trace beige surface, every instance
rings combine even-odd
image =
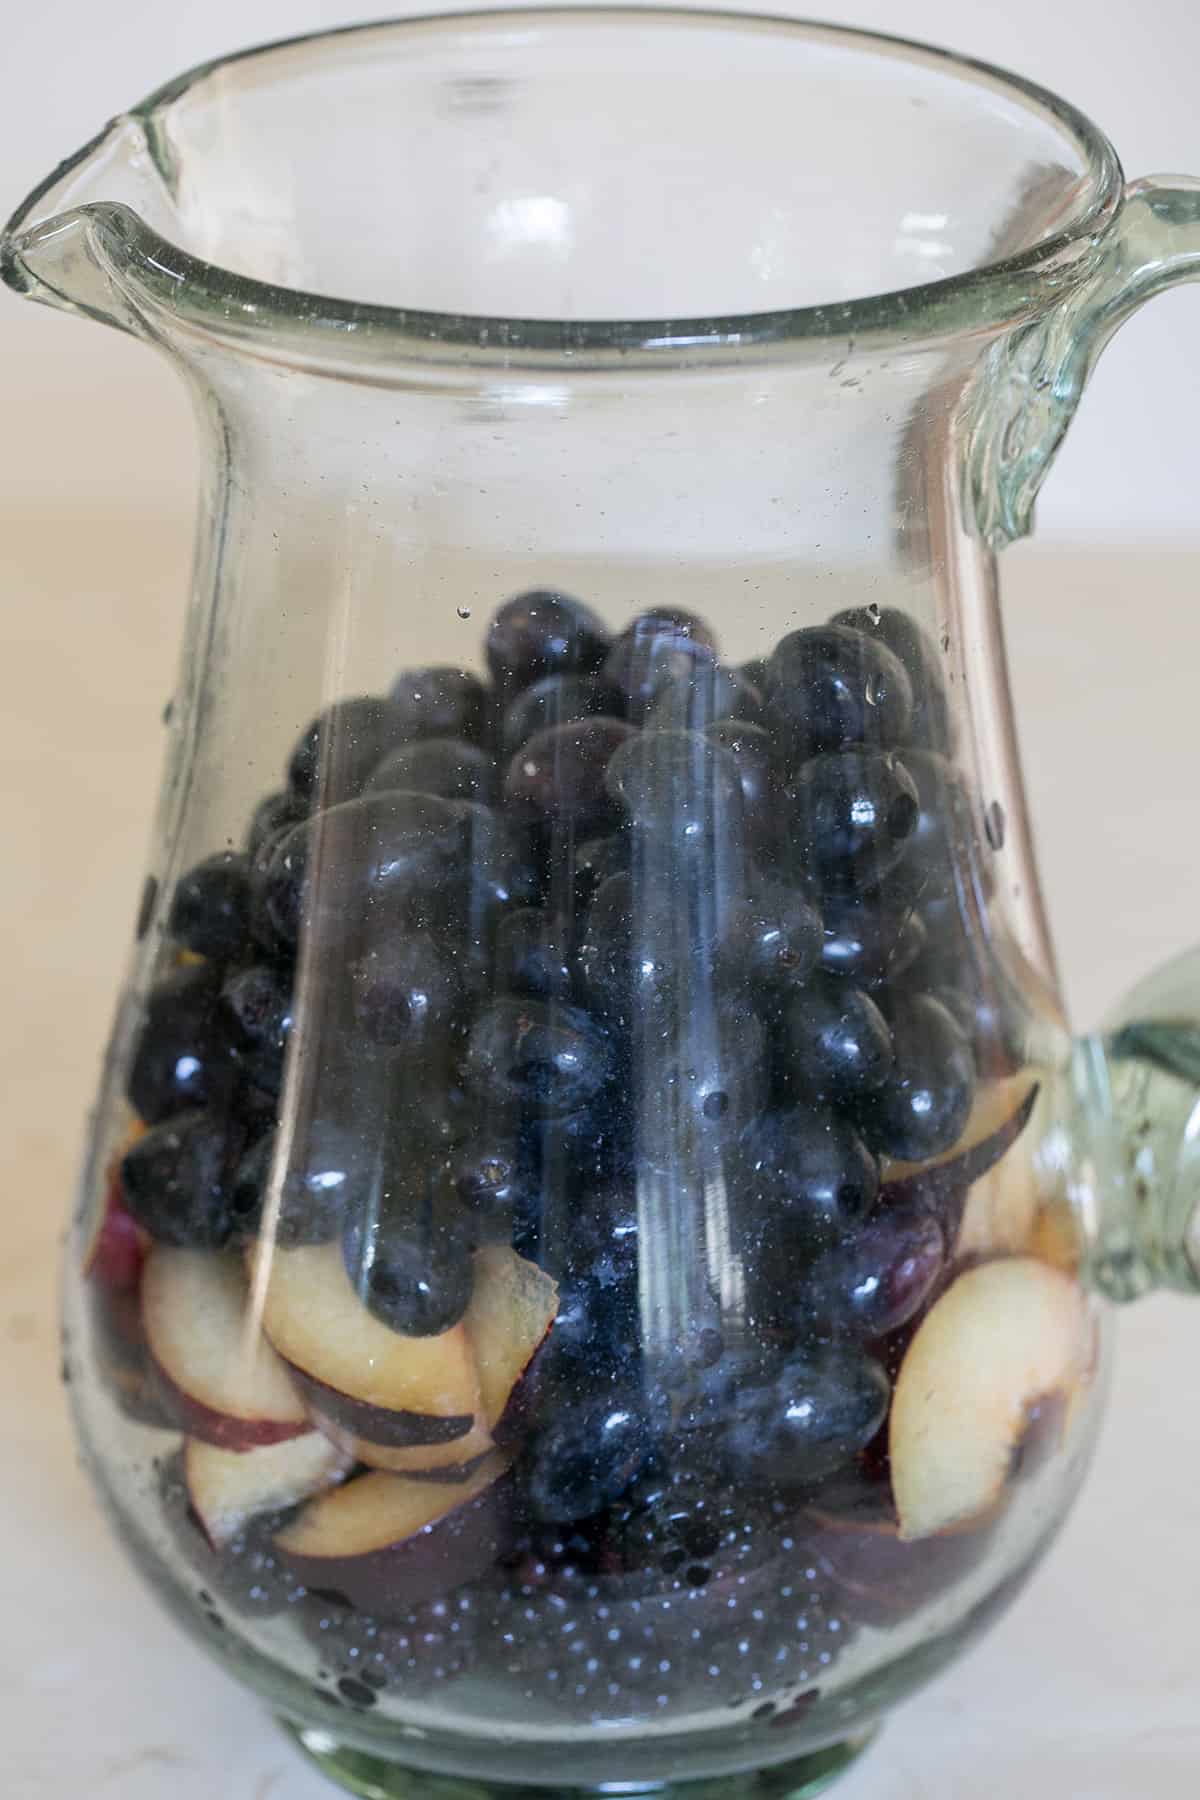
[[[126,1570],[97,1515],[72,1454],[57,1377],[54,1306],[56,1245],[138,887],[189,547],[179,523],[26,516],[0,520],[0,578],[6,647],[0,754],[5,829],[0,882],[8,982],[0,1055],[0,1127],[9,1239],[0,1262],[0,1595],[0,1720],[4,1800],[316,1800],[332,1791],[302,1767],[263,1713],[179,1635]],[[1110,1425],[1090,1488],[1040,1578],[979,1650],[896,1717],[872,1757],[836,1791],[848,1800],[1119,1800],[1194,1800],[1200,1769],[1195,1617],[1200,1561],[1195,1525],[1200,1453],[1194,1367],[1200,1306],[1156,1301],[1128,1316]],[[1200,666],[1197,565],[1181,555],[1079,557],[1024,549],[1009,558],[1007,607],[1027,763],[1068,988],[1081,1019],[1092,1019],[1119,987],[1194,932],[1200,852],[1195,825],[1196,673]]]

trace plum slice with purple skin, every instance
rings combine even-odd
[[[382,1618],[447,1593],[484,1574],[511,1542],[514,1495],[505,1457],[493,1452],[460,1484],[419,1480],[375,1470],[310,1500],[295,1520],[276,1536],[275,1547],[293,1572],[310,1587],[342,1594],[349,1603]]]
[[[802,1539],[816,1566],[831,1583],[850,1619],[874,1627],[892,1626],[912,1614],[967,1574],[984,1552],[1001,1515],[999,1509],[985,1517],[916,1542],[904,1540],[886,1487],[849,1476],[831,1485],[797,1522],[796,1536]]]
[[[190,1504],[212,1549],[219,1552],[240,1535],[262,1513],[283,1511],[338,1483],[348,1473],[349,1463],[336,1446],[315,1430],[282,1441],[245,1450],[228,1450],[194,1437],[184,1438],[183,1471]]]
[[[1077,1403],[1089,1386],[1094,1359],[1094,1327],[1084,1292],[1070,1276],[1031,1257],[1017,1255],[981,1262],[960,1272],[921,1321],[901,1364],[888,1427],[891,1480],[901,1538],[922,1541],[985,1516],[1006,1503],[1015,1465],[1033,1415],[1045,1409],[1037,1455],[1044,1459],[1065,1448]]]
[[[528,1424],[527,1376],[559,1308],[557,1284],[537,1266],[520,1257],[507,1246],[492,1245],[475,1252],[473,1293],[463,1323],[479,1378],[479,1409],[468,1433],[437,1443],[379,1442],[338,1424],[339,1409],[330,1414],[328,1398],[311,1386],[305,1390],[313,1415],[323,1431],[361,1462],[373,1467],[428,1480],[465,1482],[497,1441],[510,1446],[522,1436]]]
[[[187,1432],[220,1448],[243,1451],[301,1435],[310,1429],[310,1421],[284,1366],[266,1341],[259,1340],[246,1349],[246,1330],[251,1318],[249,1296],[238,1259],[227,1254],[157,1245],[147,1259],[141,1282],[141,1310],[147,1348],[172,1411]]]
[[[389,1329],[366,1310],[346,1271],[340,1246],[335,1243],[287,1250],[258,1248],[250,1258],[255,1280],[262,1285],[262,1327],[309,1406],[365,1440],[394,1446],[437,1444],[467,1436],[478,1414],[480,1402],[478,1375],[469,1340],[461,1323],[436,1336],[409,1336]]]

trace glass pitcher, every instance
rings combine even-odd
[[[1043,1554],[1083,1481],[1104,1398],[1111,1301],[1199,1285],[1200,965],[1186,958],[1139,991],[1104,1033],[1072,1041],[1062,1019],[1013,740],[993,553],[1029,530],[1035,496],[1101,346],[1140,300],[1200,269],[1200,185],[1171,177],[1127,185],[1108,141],[1071,107],[1026,82],[916,44],[773,18],[618,8],[425,18],[309,37],[200,67],[116,120],[31,195],[3,237],[3,276],[15,292],[144,336],[187,381],[207,451],[190,620],[135,950],[107,1061],[67,1263],[65,1332],[78,1430],[95,1483],[129,1553],[185,1628],[271,1705],[309,1756],[356,1794],[474,1796],[528,1789],[810,1795],[867,1743],[880,1717],[995,1619]]]

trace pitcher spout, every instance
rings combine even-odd
[[[141,120],[125,114],[111,121],[95,138],[64,162],[22,202],[0,235],[0,277],[16,294],[141,335],[144,329],[137,310],[119,277],[119,258],[113,252],[133,219],[159,224],[170,209],[170,196]]]

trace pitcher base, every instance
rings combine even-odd
[[[431,1774],[339,1743],[330,1733],[280,1720],[284,1730],[316,1766],[335,1783],[362,1800],[551,1800],[590,1800],[605,1795],[637,1800],[642,1795],[660,1800],[809,1800],[825,1791],[873,1741],[875,1729],[765,1770],[705,1780],[639,1784],[622,1781],[583,1788],[491,1782]]]

